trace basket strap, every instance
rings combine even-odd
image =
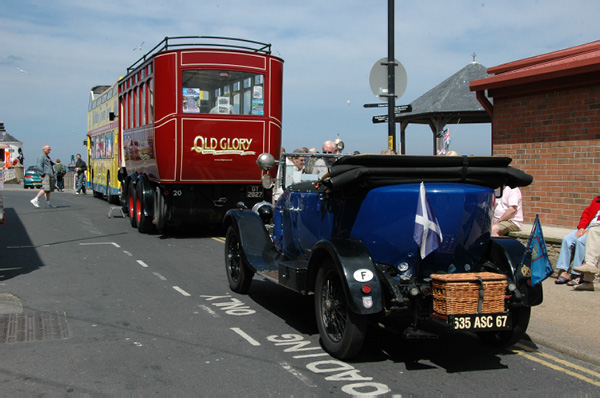
[[[481,277],[478,274],[477,278],[477,282],[479,286],[479,293],[477,311],[478,314],[481,314],[482,310],[482,306],[484,297],[484,285]]]

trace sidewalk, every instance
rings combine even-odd
[[[546,346],[555,350],[585,361],[600,366],[600,333],[598,317],[598,308],[600,308],[600,286],[595,284],[596,291],[574,291],[570,286],[554,284],[555,278],[549,278],[543,281],[544,299],[541,305],[533,307],[530,323],[527,332],[534,343]]]

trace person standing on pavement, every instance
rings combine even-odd
[[[56,178],[56,185],[57,189],[60,193],[64,191],[64,177],[66,173],[66,169],[64,165],[61,163],[60,159],[57,159],[56,162],[55,166]]]
[[[566,284],[570,286],[577,286],[583,282],[580,274],[576,269],[583,264],[588,229],[594,226],[600,226],[600,196],[594,198],[588,207],[583,211],[576,231],[572,232],[563,238],[560,252],[556,267],[559,273],[555,284]],[[573,260],[573,269],[571,273],[573,276],[569,278],[569,271],[571,255],[574,249]]]
[[[87,169],[86,163],[81,158],[81,153],[76,155],[77,160],[75,166],[75,170],[77,173],[77,185],[78,185],[76,193],[78,196],[80,193],[86,194],[86,190],[85,183],[86,185],[85,177]]]
[[[54,165],[49,156],[51,149],[50,145],[44,145],[42,149],[43,153],[39,157],[37,161],[37,167],[41,177],[42,177],[42,189],[38,193],[35,198],[30,201],[34,206],[39,208],[39,198],[45,195],[46,203],[46,208],[53,208],[50,201],[50,194],[53,190],[54,186],[53,180],[55,175],[53,165]]]

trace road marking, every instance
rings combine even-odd
[[[174,291],[175,290],[184,296],[188,297],[192,295],[190,294],[184,290],[177,286],[173,286]]]
[[[583,368],[579,366],[552,356],[548,354],[544,354],[537,351],[531,351],[527,349],[528,348],[517,343],[517,347],[524,349],[524,351],[514,350],[509,350],[512,352],[557,371],[571,376],[596,386],[600,386],[600,382],[589,378],[578,373],[554,364],[537,357],[535,354],[539,354],[548,358],[554,361],[581,371]],[[591,372],[596,377],[600,377],[597,373]],[[586,373],[591,373],[587,369]]]
[[[30,245],[26,245],[22,246],[6,246],[6,249],[14,249],[31,248],[36,248],[36,246]]]
[[[211,239],[215,240],[221,243],[225,243],[225,239],[224,238],[216,237],[212,237]]]
[[[258,341],[254,339],[239,328],[229,328],[233,331],[250,343],[251,345],[255,346],[259,346],[261,345]]]
[[[135,261],[143,267],[148,268],[148,265],[141,260],[137,260]]]
[[[120,248],[120,247],[117,243],[113,242],[96,242],[94,243],[80,243],[80,245],[112,245],[118,248]]]
[[[157,276],[157,277],[163,281],[166,281],[167,279],[159,273],[157,272],[153,272],[153,275]]]
[[[514,345],[528,352],[535,353],[540,356],[544,357],[553,361],[569,367],[581,372],[587,373],[596,378],[600,378],[600,374],[576,364],[570,362],[556,357],[552,355],[538,351],[532,348],[519,343]]]
[[[200,308],[207,312],[212,316],[216,318],[220,318],[220,316],[214,311],[207,306],[205,305],[199,305]]]
[[[318,386],[313,383],[312,383],[310,379],[298,371],[293,368],[292,366],[285,362],[279,362],[280,366],[291,374],[297,378],[309,387],[316,387]]]
[[[129,256],[131,257],[133,255],[131,253],[125,250],[123,250],[123,254],[124,253]]]

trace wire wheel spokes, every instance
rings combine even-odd
[[[229,274],[234,282],[239,282],[240,278],[242,263],[241,265],[240,245],[239,241],[236,235],[230,236],[230,241],[227,254],[228,258],[227,263]]]
[[[327,276],[322,294],[322,303],[321,314],[326,333],[333,342],[339,342],[343,339],[347,321],[347,316],[346,299],[340,283],[338,275],[334,272],[330,272]]]

